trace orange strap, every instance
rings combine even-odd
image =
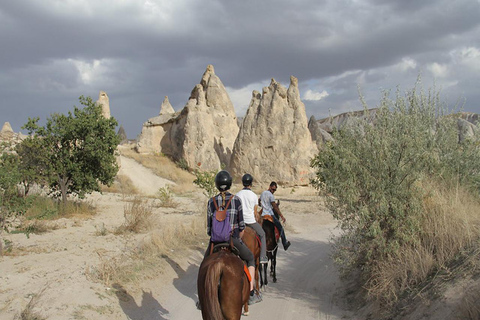
[[[248,269],[247,265],[244,264],[244,271],[250,283],[252,281],[251,276]]]

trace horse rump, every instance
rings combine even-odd
[[[223,250],[210,255],[204,259],[200,266],[197,281],[197,287],[199,300],[203,319],[219,320],[226,319],[233,319],[237,320],[241,318],[243,300],[242,296],[243,282],[243,262],[237,257],[229,252]]]

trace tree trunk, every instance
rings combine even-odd
[[[63,206],[65,206],[65,205],[67,201],[67,189],[69,182],[68,178],[64,177],[59,177],[59,184],[61,192]]]

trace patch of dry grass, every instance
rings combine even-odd
[[[437,272],[448,272],[449,266],[452,262],[476,244],[480,237],[480,199],[464,189],[452,187],[430,182],[424,182],[423,188],[428,191],[424,199],[424,213],[420,220],[422,232],[414,246],[401,246],[397,253],[378,263],[375,267],[374,275],[369,281],[366,287],[370,297],[379,302],[387,305],[395,303],[404,292],[417,292],[419,285],[425,286],[429,278]]]
[[[168,223],[159,223],[161,227],[152,231],[139,242],[131,246],[134,242],[131,237],[126,239],[125,252],[120,256],[109,256],[105,251],[97,251],[100,261],[97,266],[88,268],[86,272],[87,276],[92,280],[101,282],[108,286],[110,286],[115,283],[125,284],[147,278],[153,274],[161,272],[161,266],[168,265],[162,257],[169,256],[175,251],[181,251],[193,247],[198,246],[198,240],[205,236],[205,218],[201,215],[192,215],[183,217],[176,224]],[[130,247],[126,246],[130,243]]]
[[[102,192],[118,193],[126,195],[138,194],[138,191],[130,178],[124,175],[116,175],[114,183],[110,186],[102,185],[101,188]]]
[[[173,194],[170,190],[170,186],[168,185],[160,189],[157,193],[157,196],[161,203],[160,204],[161,207],[174,208],[178,207],[178,203],[174,200],[173,195]]]
[[[34,310],[40,298],[46,289],[48,287],[44,287],[38,294],[34,294],[32,295],[30,300],[26,307],[19,313],[21,314],[16,315],[14,319],[17,320],[42,320],[47,319],[41,315],[41,314]]]
[[[81,224],[81,220],[87,219],[96,214],[96,209],[89,203],[82,201],[69,201],[65,204],[49,197],[39,196],[34,196],[32,199],[32,204],[21,218],[12,233],[25,233],[27,237],[31,234],[40,234],[66,227],[66,223],[65,218],[75,218],[74,224]]]
[[[115,230],[115,234],[121,234],[127,232],[137,233],[142,232],[148,231],[152,227],[152,223],[153,207],[145,200],[139,197],[135,197],[131,202],[127,202],[124,208],[124,212],[125,222],[119,227]]]

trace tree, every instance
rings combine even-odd
[[[2,230],[8,230],[8,219],[17,212],[23,212],[23,199],[18,196],[18,190],[17,185],[21,178],[18,167],[19,167],[19,159],[17,155],[10,153],[3,153],[0,157],[0,235]]]
[[[15,150],[18,156],[18,165],[17,169],[20,180],[17,182],[24,186],[24,196],[28,196],[30,188],[33,184],[37,184],[43,186],[47,185],[49,180],[49,161],[47,157],[47,152],[44,151],[45,146],[38,141],[38,137],[28,137],[16,146]]]
[[[95,104],[90,97],[80,96],[79,101],[84,106],[83,110],[74,105],[74,111],[67,114],[52,114],[44,127],[38,125],[39,118],[29,118],[28,122],[23,128],[28,130],[31,137],[28,143],[44,153],[34,160],[32,152],[22,154],[34,162],[38,162],[46,165],[42,174],[48,181],[53,193],[57,196],[61,195],[62,203],[66,202],[68,194],[74,193],[81,197],[93,191],[100,191],[99,183],[110,185],[118,171],[115,155],[115,151],[119,141],[118,135],[114,132],[117,122],[113,117],[107,119],[102,116],[101,106]]]

